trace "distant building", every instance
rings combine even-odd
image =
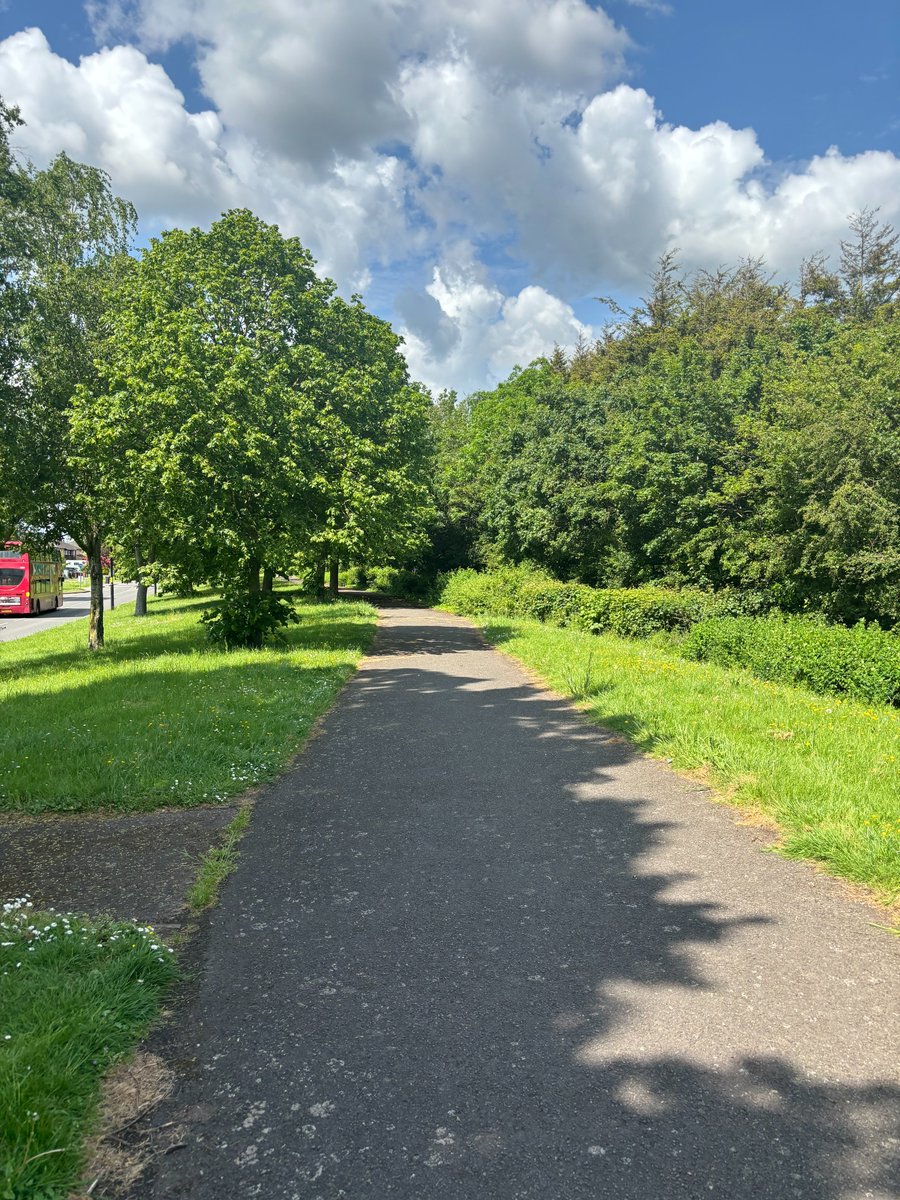
[[[61,551],[66,561],[77,560],[86,560],[88,555],[79,547],[75,541],[70,538],[63,538],[54,545],[57,550]]]

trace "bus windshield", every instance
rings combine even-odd
[[[8,568],[0,568],[0,587],[12,588],[17,586],[22,582],[25,573],[24,569]]]

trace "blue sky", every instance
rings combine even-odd
[[[594,332],[605,315],[592,296],[636,297],[658,253],[677,245],[686,270],[763,254],[774,271],[790,279],[802,257],[818,248],[834,254],[851,211],[880,205],[882,218],[900,225],[900,8],[895,0],[860,0],[852,9],[829,0],[758,0],[751,6],[712,0],[482,0],[478,6],[458,0],[170,0],[9,0],[0,10],[0,93],[27,117],[18,144],[40,164],[61,150],[106,168],[118,190],[138,204],[144,237],[172,224],[208,223],[224,208],[244,204],[302,238],[343,291],[362,290],[371,306],[403,327],[412,371],[434,388],[449,385],[464,391],[501,379],[515,363]]]
[[[780,162],[807,158],[835,143],[846,155],[870,149],[900,150],[900,6],[893,0],[863,0],[852,6],[832,0],[756,0],[751,4],[730,3],[726,0],[685,0],[667,17],[636,10],[623,2],[609,8],[628,22],[643,50],[635,56],[636,80],[652,92],[668,121],[696,127],[716,117],[735,127],[753,126],[769,157]]]

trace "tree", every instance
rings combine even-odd
[[[43,172],[16,161],[8,146],[8,132],[19,121],[15,111],[0,105],[0,235],[4,272],[2,387],[0,391],[0,444],[2,448],[0,503],[4,525],[24,527],[46,538],[68,531],[82,544],[90,559],[92,594],[88,644],[94,649],[103,644],[101,553],[104,514],[93,487],[94,475],[73,450],[68,432],[72,400],[75,390],[94,386],[101,325],[111,287],[125,257],[135,222],[134,208],[113,194],[106,174],[60,154]]]
[[[132,545],[153,541],[159,560],[186,570],[202,564],[203,577],[228,583],[238,571],[250,608],[301,550],[320,559],[407,544],[421,524],[420,511],[427,498],[424,462],[428,399],[408,383],[398,340],[387,325],[368,314],[356,297],[349,304],[333,296],[332,282],[316,277],[312,258],[301,243],[242,209],[226,214],[208,230],[171,231],[154,241],[119,291],[103,368],[104,390],[97,398],[82,390],[78,430],[87,454],[96,449],[108,493],[127,497],[129,518],[117,525],[118,537]]]
[[[226,214],[208,230],[173,230],[154,240],[118,292],[116,320],[109,322],[101,394],[81,392],[77,428],[87,455],[96,449],[107,492],[131,498],[131,520],[117,529],[121,537],[151,534],[161,561],[190,571],[202,563],[204,577],[225,581],[240,573],[244,592],[259,595],[261,570],[287,562],[296,544],[310,534],[316,487],[313,438],[317,396],[333,369],[317,342],[331,285],[316,278],[312,258],[297,239],[288,239],[243,209]]]
[[[430,396],[421,388],[409,383],[399,339],[387,323],[367,313],[357,296],[348,304],[336,297],[329,304],[324,328],[329,354],[337,369],[334,386],[323,392],[317,413],[319,476],[322,482],[323,517],[311,539],[311,547],[331,563],[331,591],[336,592],[338,560],[386,563],[412,554],[422,546],[431,510],[429,479],[433,455],[430,424]]]
[[[878,209],[865,208],[851,215],[849,222],[853,238],[841,241],[840,277],[844,285],[848,310],[858,320],[867,320],[877,308],[895,299],[900,291],[900,237],[889,224],[877,222]]]

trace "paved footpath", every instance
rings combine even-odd
[[[375,648],[293,770],[258,803],[238,868],[211,920],[198,990],[187,1015],[184,1052],[196,1061],[156,1122],[184,1121],[186,1146],[163,1156],[140,1196],[280,1200],[582,1200],[772,1200],[885,1200],[898,1196],[898,940],[872,926],[878,916],[807,867],[761,852],[766,840],[684,780],[585,722],[558,697],[542,691],[462,620],[430,611],[386,611]]]

